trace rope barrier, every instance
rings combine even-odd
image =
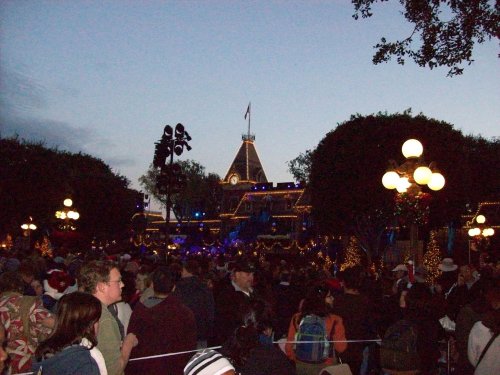
[[[142,357],[138,357],[129,359],[129,363],[130,362],[160,358],[178,355],[200,352],[200,351],[212,349],[211,350],[221,349],[221,345],[212,347],[205,348],[186,351],[169,353]],[[380,343],[382,339],[370,339],[368,340],[332,340],[327,342],[332,343],[352,343],[371,342],[375,342]],[[302,344],[309,343],[316,343],[321,341],[273,341],[273,344],[289,344],[304,343]],[[29,375],[34,374],[31,372],[28,372],[19,374],[17,375]]]
[[[212,349],[212,350],[219,349],[222,347],[220,346],[214,346],[216,347],[211,347],[207,348],[192,350],[180,352],[168,353],[150,356],[133,358],[129,359],[129,362],[142,360],[147,359],[152,359],[165,357],[179,355],[184,354],[193,353],[205,350]]]
[[[222,348],[220,346],[212,347],[180,352],[168,353],[156,355],[151,356],[139,357],[129,359],[129,362],[143,360],[160,358],[178,355],[198,352],[201,351],[211,349],[213,350]],[[337,340],[327,341],[330,343],[350,343],[371,342],[376,342],[378,343],[382,341],[379,339],[372,339],[368,340]],[[274,344],[285,344],[290,343],[288,344],[303,343],[303,344],[310,343],[317,343],[321,341],[273,341]]]

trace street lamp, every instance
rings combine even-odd
[[[388,162],[392,165],[382,178],[382,183],[384,187],[391,190],[394,189],[401,195],[406,194],[413,198],[418,197],[421,193],[423,186],[427,186],[430,190],[437,191],[441,190],[445,184],[445,178],[435,167],[434,161],[427,166],[422,159],[423,149],[421,142],[415,139],[409,139],[402,145],[402,152],[406,159],[404,163],[399,165],[393,160]],[[418,228],[416,223],[412,222],[410,226],[410,246],[415,256],[418,238]]]
[[[31,216],[29,218],[29,222],[21,225],[21,229],[22,229],[27,232],[28,236],[28,248],[32,247],[31,246],[31,231],[37,229],[37,226],[32,222],[33,220]]]
[[[70,220],[78,220],[80,216],[79,212],[71,208],[73,204],[73,202],[70,198],[66,198],[63,202],[64,207],[63,210],[58,210],[55,214],[56,218],[63,220],[64,220],[64,223],[62,227],[63,230],[69,230],[67,229],[75,230],[76,228],[72,225],[71,224]]]
[[[469,242],[469,265],[471,262],[471,252],[470,254],[471,246],[471,241],[476,241],[474,242],[481,243],[486,242],[486,247],[489,237],[493,236],[495,233],[494,229],[485,224],[487,220],[484,215],[478,215],[475,219],[476,225],[468,230],[468,235],[472,238]]]

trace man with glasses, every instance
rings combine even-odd
[[[118,324],[113,316],[108,310],[108,306],[121,300],[121,293],[124,285],[122,281],[120,271],[113,262],[107,261],[92,261],[83,265],[80,271],[78,282],[80,289],[85,292],[90,293],[100,300],[103,305],[101,316],[97,327],[98,333],[97,337],[98,341],[97,347],[102,353],[105,360],[107,371],[109,375],[119,375],[124,374],[124,369],[128,361],[132,348],[136,346],[138,342],[135,334],[128,334],[124,339],[122,343]]]

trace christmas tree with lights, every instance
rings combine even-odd
[[[432,284],[439,275],[440,271],[438,267],[441,261],[441,252],[436,239],[436,231],[430,231],[430,238],[429,242],[427,246],[427,250],[424,256],[423,263],[428,272],[426,279],[428,283]]]
[[[348,268],[361,264],[361,251],[359,246],[358,241],[355,236],[350,236],[349,244],[345,250],[345,257],[344,261],[341,265],[340,272]]]
[[[44,236],[41,244],[38,244],[38,241],[35,245],[35,248],[40,252],[43,257],[47,257],[51,258],[53,257],[53,253],[51,244],[47,236]]]

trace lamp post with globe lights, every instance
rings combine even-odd
[[[66,198],[63,202],[64,208],[65,209],[56,211],[55,216],[59,219],[64,221],[61,227],[64,231],[72,230],[76,229],[72,221],[78,220],[80,216],[79,212],[71,208],[73,206],[73,202],[70,198]]]
[[[469,250],[468,254],[469,258],[469,265],[471,262],[471,251],[472,241],[476,244],[486,248],[488,245],[489,238],[495,234],[495,230],[486,224],[487,218],[483,215],[477,215],[472,222],[472,227],[468,230],[468,234],[471,238],[469,242]]]
[[[27,233],[28,241],[28,249],[31,248],[31,231],[32,231],[37,229],[37,227],[33,222],[33,220],[31,216],[29,218],[29,222],[21,225],[21,229],[22,229]]]
[[[402,147],[402,152],[406,159],[404,163],[399,165],[393,160],[389,161],[391,166],[387,172],[382,176],[382,183],[384,187],[391,190],[394,189],[398,192],[397,199],[404,203],[403,197],[408,197],[414,210],[428,210],[428,206],[420,207],[419,202],[429,194],[422,193],[422,187],[426,186],[433,191],[439,191],[445,186],[445,179],[441,173],[436,169],[434,161],[427,166],[422,158],[423,148],[421,142],[415,139],[410,139],[405,141]],[[417,254],[418,250],[418,226],[417,214],[414,212],[410,225],[410,247],[414,258]],[[422,254],[418,254],[418,261],[420,264]]]

